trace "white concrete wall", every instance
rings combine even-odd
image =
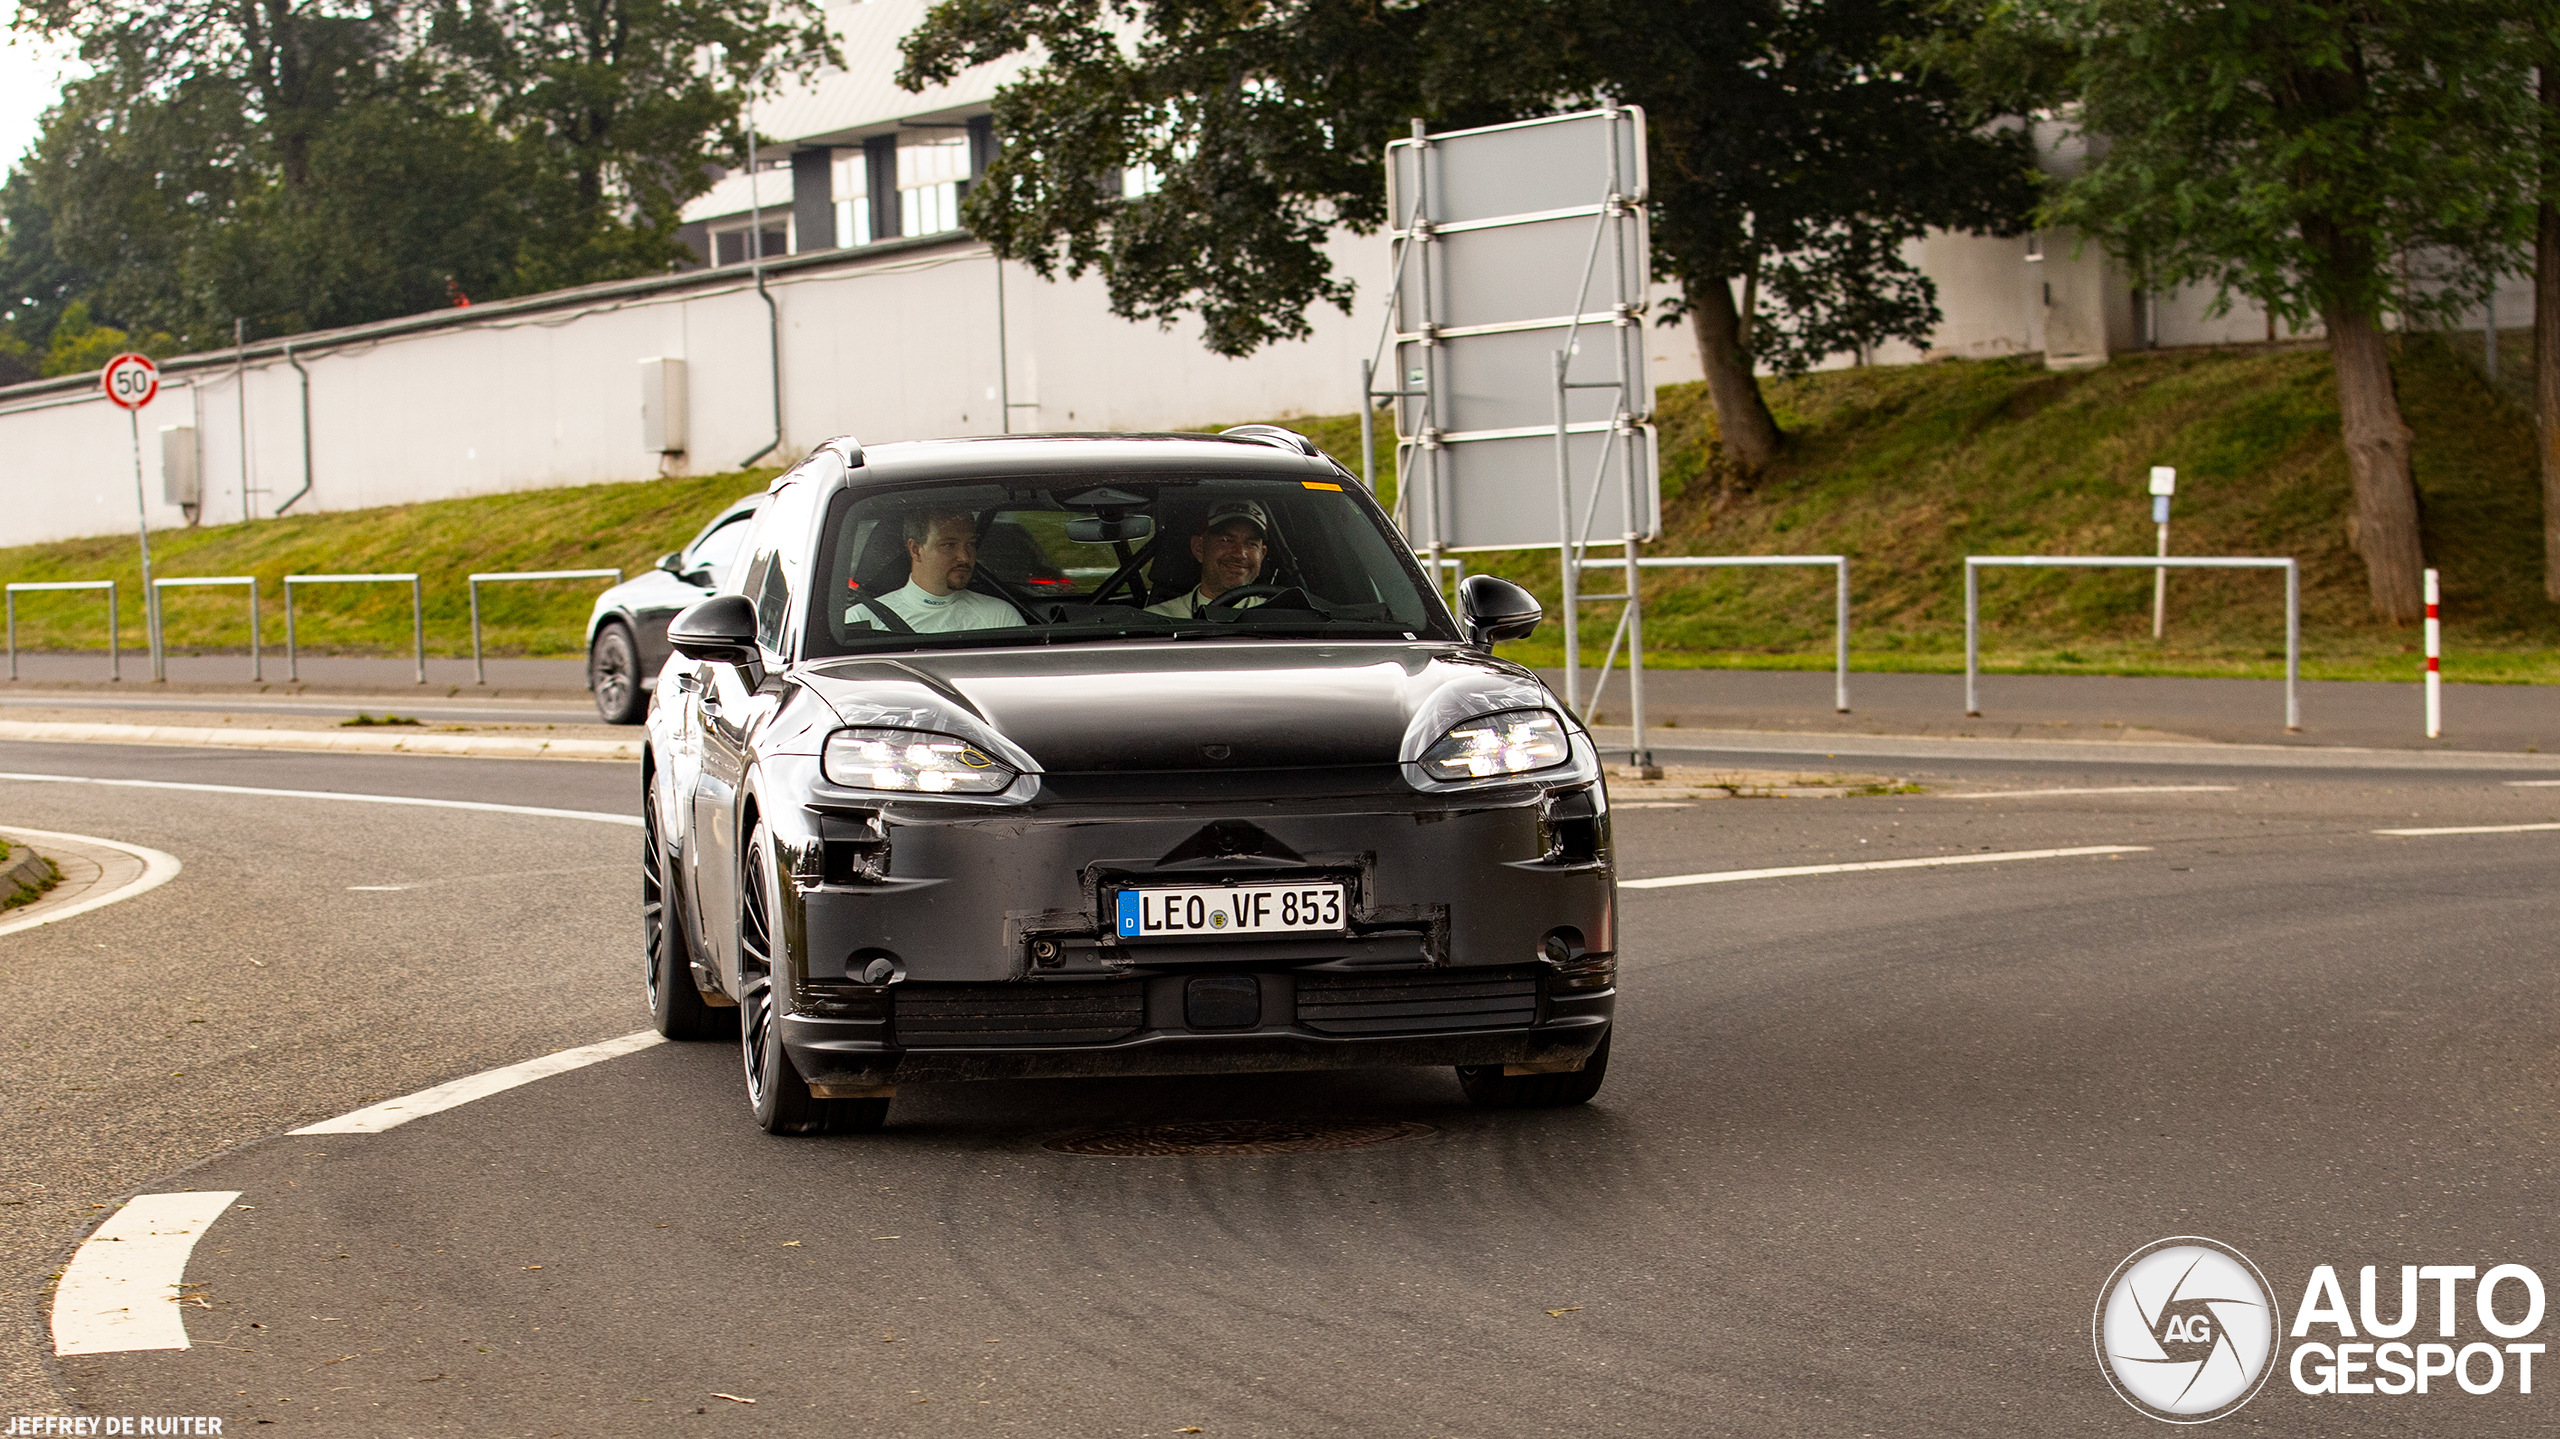
[[[537,309],[491,306],[488,318],[415,334],[311,336],[302,361],[310,372],[313,488],[294,512],[332,511],[497,492],[733,469],[771,437],[766,312],[743,271],[692,288]],[[1008,265],[1006,301],[1015,431],[1180,428],[1356,409],[1359,362],[1377,342],[1387,243],[1346,236],[1334,246],[1337,265],[1363,285],[1353,315],[1317,309],[1313,337],[1234,361],[1203,350],[1191,323],[1164,330],[1111,317],[1099,279],[1052,284]],[[870,442],[999,432],[995,267],[982,246],[958,240],[861,263],[779,272],[768,279],[781,316],[785,458],[843,432]],[[261,358],[236,387],[226,365],[177,374],[143,415],[145,480],[155,529],[184,523],[179,509],[161,503],[159,427],[195,424],[207,524],[242,519],[243,393],[250,500],[266,515],[302,485],[300,380],[281,358]],[[0,404],[0,546],[121,531],[134,523],[134,484],[125,417],[96,395]],[[660,355],[687,360],[689,453],[663,461],[642,451],[638,361]],[[1701,373],[1686,328],[1651,330],[1657,380],[1677,384]]]

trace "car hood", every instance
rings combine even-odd
[[[1450,644],[1186,643],[939,653],[825,661],[803,668],[796,677],[828,702],[847,723],[941,730],[988,745],[1025,770],[1054,773],[1145,772],[1380,765],[1414,760],[1451,726],[1470,716],[1511,708],[1562,708],[1530,671]]]

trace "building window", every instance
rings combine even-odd
[[[835,230],[838,246],[866,245],[872,241],[867,158],[863,149],[833,151],[830,164],[831,192],[835,215]]]
[[[1120,170],[1120,194],[1123,199],[1132,200],[1156,193],[1163,187],[1162,172],[1152,164],[1142,162]]]
[[[963,185],[970,177],[970,145],[966,134],[953,134],[937,139],[901,139],[897,153],[897,177],[901,236],[924,236],[960,229],[959,204]]]
[[[753,233],[752,224],[739,224],[732,228],[712,230],[714,264],[720,266],[748,263],[757,257],[749,248]],[[767,220],[762,233],[761,257],[768,260],[779,258],[789,253],[787,220]]]

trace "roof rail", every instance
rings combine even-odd
[[[822,447],[836,451],[844,460],[849,470],[860,468],[865,464],[863,448],[858,437],[848,434],[827,441]]]
[[[1306,435],[1279,426],[1266,424],[1247,424],[1226,429],[1218,432],[1222,437],[1231,436],[1248,438],[1279,446],[1310,457],[1322,457],[1322,450]]]

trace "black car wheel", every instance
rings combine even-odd
[[[1612,1036],[1604,1036],[1580,1071],[1554,1074],[1504,1075],[1502,1065],[1457,1066],[1457,1075],[1467,1099],[1478,1107],[1495,1108],[1562,1107],[1586,1103],[1597,1095],[1605,1079]]]
[[[877,1130],[884,1123],[888,1099],[824,1099],[814,1096],[782,1047],[779,1031],[781,1008],[775,978],[782,934],[779,904],[779,873],[769,835],[760,823],[749,833],[741,874],[739,1017],[742,1058],[751,1108],[759,1125],[770,1134],[804,1134]]]
[[[609,622],[600,629],[590,651],[588,670],[592,697],[605,723],[623,725],[639,723],[645,715],[648,697],[642,686],[636,644],[628,628],[619,622]]]
[[[644,781],[642,892],[644,983],[653,1024],[659,1033],[672,1040],[690,1040],[714,1037],[735,1019],[734,1011],[710,1006],[702,998],[691,973],[689,946],[667,866],[649,781]]]

